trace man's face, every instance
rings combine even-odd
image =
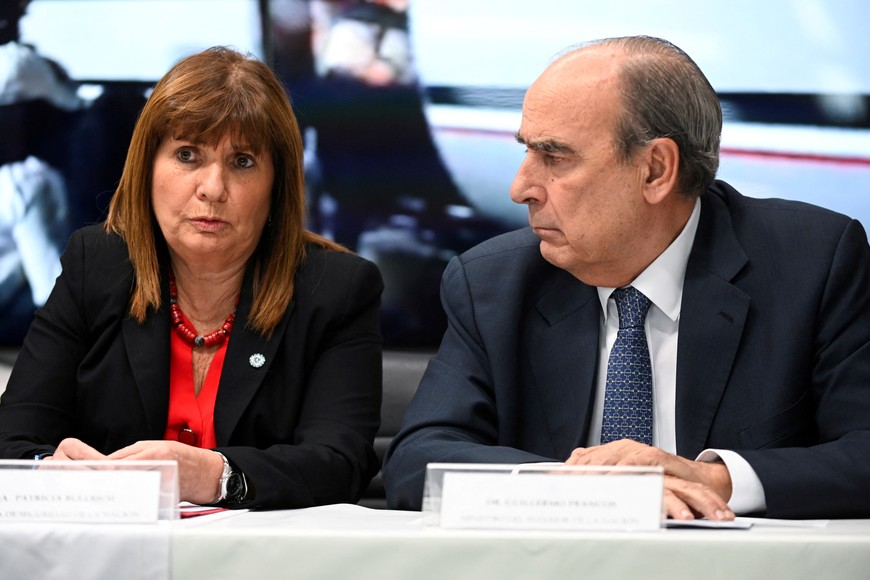
[[[622,162],[616,155],[614,144],[615,127],[619,108],[615,59],[602,50],[588,49],[554,64],[533,84],[526,94],[518,140],[527,146],[527,153],[511,187],[511,200],[528,205],[530,225],[541,239],[541,253],[547,261],[569,272],[587,284],[601,286],[617,286],[629,283],[639,271],[633,271],[638,244],[643,244],[651,218],[642,191],[643,175],[636,161]]]

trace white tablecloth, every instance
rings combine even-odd
[[[833,520],[818,528],[803,522],[775,525],[755,525],[750,529],[666,529],[655,532],[631,532],[458,531],[424,527],[420,513],[368,509],[350,504],[307,509],[269,512],[230,512],[150,525],[118,524],[50,524],[0,523],[0,579],[199,579],[296,578],[306,579],[402,580],[614,578],[719,579],[870,579],[870,520]]]
[[[173,526],[168,522],[149,524],[81,524],[59,523],[16,523],[2,522],[0,526],[0,580],[88,580],[92,579],[163,580],[170,577],[170,540]]]
[[[356,506],[342,505],[301,510],[239,514],[208,522],[184,522],[172,530],[172,568],[175,580],[190,578],[258,578],[442,580],[504,578],[638,578],[773,579],[870,578],[870,520],[831,520],[826,527],[754,525],[750,530],[674,529],[643,533],[464,531],[424,528],[420,513],[372,510]]]

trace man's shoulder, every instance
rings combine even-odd
[[[505,233],[489,239],[468,250],[458,257],[463,264],[467,264],[484,259],[502,258],[514,260],[524,256],[543,260],[540,255],[540,240],[534,233],[531,228],[525,228]]]
[[[478,289],[485,288],[500,293],[520,291],[528,286],[538,286],[552,275],[570,275],[545,260],[540,252],[540,240],[529,227],[494,237],[470,249],[452,260],[445,271],[443,282],[448,285],[459,274],[471,285]]]
[[[811,263],[827,269],[833,256],[844,243],[863,252],[867,251],[866,232],[858,221],[840,213],[804,202],[774,198],[757,198],[743,195],[726,183],[717,180],[702,196],[701,220],[693,249],[695,257],[707,255],[711,262],[721,263],[726,255],[735,256],[739,253],[757,264],[766,263],[775,264],[778,270],[788,265],[797,271],[804,271]]]
[[[841,213],[809,203],[800,201],[773,197],[756,197],[745,195],[724,181],[716,180],[705,194],[713,205],[723,205],[731,215],[732,219],[753,221],[762,220],[769,226],[780,221],[796,225],[805,222],[811,222],[828,224],[835,226],[843,227],[853,219]]]

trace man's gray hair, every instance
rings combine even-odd
[[[666,40],[647,36],[634,36],[602,39],[583,44],[578,47],[608,46],[621,48],[626,55],[619,74],[620,94],[623,106],[617,120],[616,135],[617,153],[623,161],[628,161],[638,148],[658,138],[670,138],[677,144],[680,156],[678,186],[680,193],[692,197],[699,195],[713,182],[718,169],[722,119],[721,106],[714,89],[696,63],[682,50]]]

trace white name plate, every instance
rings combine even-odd
[[[440,526],[446,528],[487,529],[601,530],[640,531],[660,529],[662,520],[663,478],[662,473],[622,473],[617,468],[604,471],[536,471],[531,473],[447,471],[443,476],[440,506]]]
[[[126,523],[142,523],[157,522],[159,517],[161,473],[155,470],[132,470],[76,468],[76,462],[64,462],[70,467],[63,469],[44,469],[37,466],[29,469],[0,469],[0,521]]]

